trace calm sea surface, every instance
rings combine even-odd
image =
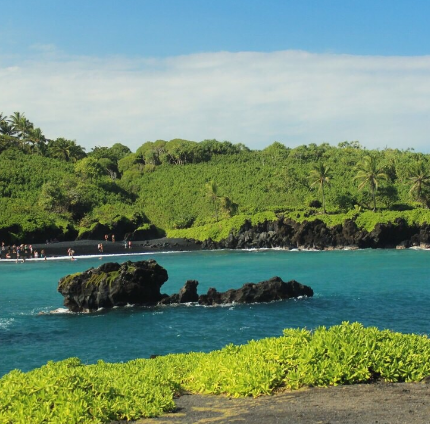
[[[208,351],[220,348],[229,343],[241,344],[249,340],[281,335],[284,328],[329,326],[346,321],[358,321],[368,326],[410,333],[429,334],[430,304],[430,251],[402,250],[374,250],[319,252],[266,251],[227,251],[155,254],[127,257],[80,259],[74,262],[68,261],[27,262],[22,264],[0,262],[0,376],[15,368],[25,371],[41,366],[50,360],[56,361],[77,355],[84,363],[93,363],[100,359],[110,362],[118,362],[151,355],[193,351]],[[153,258],[168,271],[169,278],[161,291],[169,294],[176,293],[187,279],[197,279],[199,294],[205,293],[210,286],[222,291],[239,287],[246,282],[256,282],[278,275],[285,281],[294,279],[313,288],[315,293],[313,298],[261,304],[217,307],[185,306],[148,308],[122,308],[88,315],[76,314],[37,315],[63,306],[63,298],[57,291],[57,284],[60,277],[111,261],[139,260]]]

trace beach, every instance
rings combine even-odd
[[[125,247],[124,241],[86,240],[81,240],[40,243],[36,243],[32,245],[33,250],[39,253],[39,259],[45,259],[40,257],[42,250],[48,259],[63,259],[72,256],[75,258],[81,256],[102,256],[128,254],[137,254],[176,251],[174,252],[185,251],[193,251],[201,249],[201,243],[179,238],[159,238],[150,240],[133,241]],[[101,243],[103,247],[103,251],[98,250]],[[73,251],[73,255],[69,255],[69,249]],[[16,260],[16,256],[9,260]],[[30,260],[33,258],[25,258]],[[26,256],[21,255],[21,258]]]
[[[138,420],[138,424],[157,424],[220,423],[277,424],[281,423],[290,424],[423,424],[429,423],[430,405],[430,380],[419,383],[387,383],[361,384],[342,386],[333,386],[325,388],[310,388],[293,391],[280,392],[272,396],[263,396],[256,398],[229,398],[224,396],[202,395],[184,395],[175,400],[177,407],[176,411],[157,418]]]

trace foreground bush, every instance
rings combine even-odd
[[[253,341],[241,346],[229,345],[218,351],[207,353],[174,354],[152,359],[141,359],[119,364],[109,364],[101,361],[93,365],[84,365],[75,357],[57,363],[51,362],[42,367],[26,373],[15,370],[0,379],[0,423],[91,423],[110,422],[114,420],[133,420],[143,417],[152,417],[174,409],[174,397],[184,392],[222,394],[237,397],[270,394],[277,388],[295,389],[305,386],[322,386],[368,382],[377,379],[390,382],[419,381],[430,374],[430,341],[427,336],[409,335],[379,330],[373,327],[365,328],[360,324],[343,323],[328,329],[321,327],[314,331],[286,329],[281,337]]]

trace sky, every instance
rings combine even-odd
[[[430,24],[430,0],[376,0],[122,0],[0,0],[0,111],[7,116],[19,110],[49,138],[63,137],[74,140],[89,151],[96,146],[110,146],[119,141],[134,150],[147,141],[180,138],[197,141],[212,139],[244,144],[252,149],[263,149],[277,140],[289,147],[312,143],[358,141],[368,149],[394,148],[430,152]]]

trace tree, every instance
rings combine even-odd
[[[229,197],[220,195],[219,192],[218,186],[213,179],[205,184],[206,196],[209,200],[211,204],[214,214],[216,220],[217,222],[221,211],[223,215],[230,216],[234,215],[237,211],[238,205],[232,201]]]
[[[182,165],[189,163],[193,163],[195,158],[198,153],[199,149],[198,143],[191,141],[179,139],[173,139],[168,142],[165,147],[168,159],[171,164]]]
[[[95,158],[89,156],[75,163],[75,172],[81,175],[85,178],[89,178],[91,182],[96,179],[105,173],[105,170],[100,162]]]
[[[418,161],[409,172],[408,178],[411,182],[411,187],[409,191],[410,194],[425,207],[428,207],[427,200],[425,195],[425,191],[430,185],[430,174],[429,170],[422,161]]]
[[[42,187],[39,197],[38,204],[45,210],[59,213],[63,213],[67,212],[67,197],[64,192],[60,184],[51,182],[46,182]]]
[[[31,149],[32,151],[43,155],[45,153],[46,147],[46,140],[40,128],[35,128],[31,130],[30,131],[28,137],[29,142],[32,143]]]
[[[205,184],[206,193],[206,197],[208,198],[214,212],[215,217],[216,221],[218,221],[219,209],[220,197],[218,194],[218,187],[215,181],[211,180]]]
[[[50,140],[48,144],[48,152],[50,156],[56,158],[64,160],[67,162],[75,162],[85,157],[86,155],[83,148],[75,143],[75,141],[67,140],[63,138],[58,138],[55,140]]]
[[[382,170],[384,169],[378,167],[377,159],[373,156],[368,155],[363,158],[363,160],[357,164],[355,168],[357,173],[354,179],[359,181],[358,189],[361,190],[366,186],[370,186],[369,187],[373,202],[373,211],[376,212],[376,193],[380,183],[383,180],[387,180],[388,178],[387,174]]]
[[[309,176],[311,187],[318,185],[319,189],[322,193],[322,199],[323,213],[326,214],[325,201],[325,194],[324,189],[325,185],[329,185],[330,183],[331,175],[329,171],[330,168],[319,161],[311,171]]]
[[[10,117],[10,121],[13,127],[18,134],[19,138],[22,140],[26,139],[30,133],[33,128],[33,124],[26,118],[24,113],[16,112],[14,112]]]
[[[111,159],[115,159],[117,161],[123,158],[131,153],[131,152],[130,148],[120,143],[115,143],[114,145],[110,147],[109,151],[111,155]]]
[[[0,121],[0,134],[11,136],[15,136],[17,133],[12,124],[5,119]]]
[[[263,166],[266,162],[266,158],[271,165],[276,166],[279,162],[283,161],[288,157],[290,149],[283,144],[279,142],[275,141],[275,142],[265,148],[261,151],[261,155],[263,162]]]

